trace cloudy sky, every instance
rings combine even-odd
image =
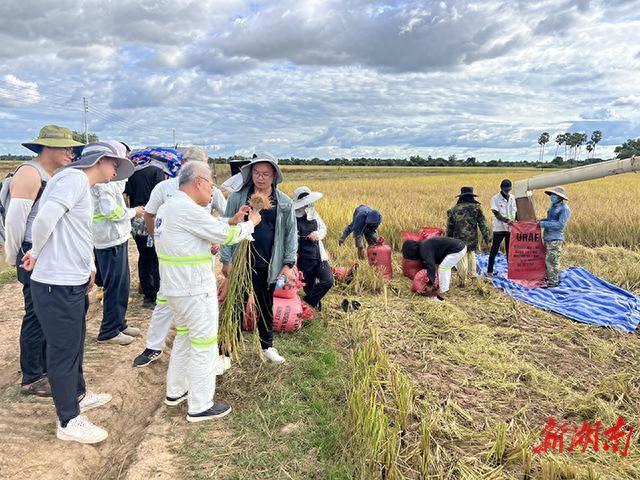
[[[475,156],[480,159],[538,159],[537,136],[543,131],[551,132],[603,130],[600,155],[608,154],[625,139],[640,137],[640,0],[493,0],[471,1],[281,0],[277,1],[211,0],[74,0],[2,0],[0,8],[0,153],[27,153],[20,143],[34,137],[42,124],[54,123],[80,130],[83,96],[89,100],[89,129],[103,139],[118,138],[137,146],[172,143],[172,128],[180,145],[206,145],[210,155],[228,155],[266,149],[281,157],[404,157],[416,154]]]

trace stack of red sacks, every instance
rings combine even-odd
[[[430,238],[443,236],[445,230],[438,228],[424,227],[417,233],[402,230],[401,232],[403,239],[403,243],[408,240],[421,241]],[[408,278],[413,279],[418,272],[423,269],[421,260],[412,260],[403,258],[402,263],[403,275]]]
[[[299,330],[302,325],[302,320],[314,317],[313,309],[302,301],[298,294],[299,289],[304,286],[302,273],[298,271],[297,267],[294,267],[294,274],[297,282],[293,285],[286,285],[282,288],[275,288],[274,295],[273,313],[274,317],[273,330],[277,332],[293,332]],[[242,329],[246,331],[254,331],[257,317],[257,308],[251,299],[247,304]],[[227,291],[227,279],[223,280],[218,289],[218,302],[223,302],[226,297]]]

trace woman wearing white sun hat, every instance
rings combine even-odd
[[[304,289],[306,294],[304,301],[316,310],[321,310],[321,300],[333,286],[334,278],[328,260],[328,256],[322,241],[326,235],[327,229],[322,219],[315,209],[314,203],[322,198],[323,193],[311,191],[307,186],[301,186],[294,191],[293,198],[298,230],[298,267],[303,272],[306,285]]]

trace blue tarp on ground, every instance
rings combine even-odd
[[[572,267],[560,273],[560,286],[549,289],[536,288],[530,289],[506,278],[507,263],[503,255],[498,256],[494,269],[496,274],[492,280],[492,284],[511,296],[542,309],[555,312],[574,320],[599,326],[607,326],[628,332],[634,332],[640,322],[640,299],[629,292],[607,282],[580,267]],[[478,274],[486,275],[488,259],[488,254],[477,254]]]

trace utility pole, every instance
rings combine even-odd
[[[88,143],[88,118],[87,120],[88,114],[88,101],[86,97],[83,97],[83,128],[84,140],[85,144]]]
[[[172,146],[173,144],[174,148],[177,148],[176,140],[175,129],[176,128],[172,129],[172,133],[173,141]]]

